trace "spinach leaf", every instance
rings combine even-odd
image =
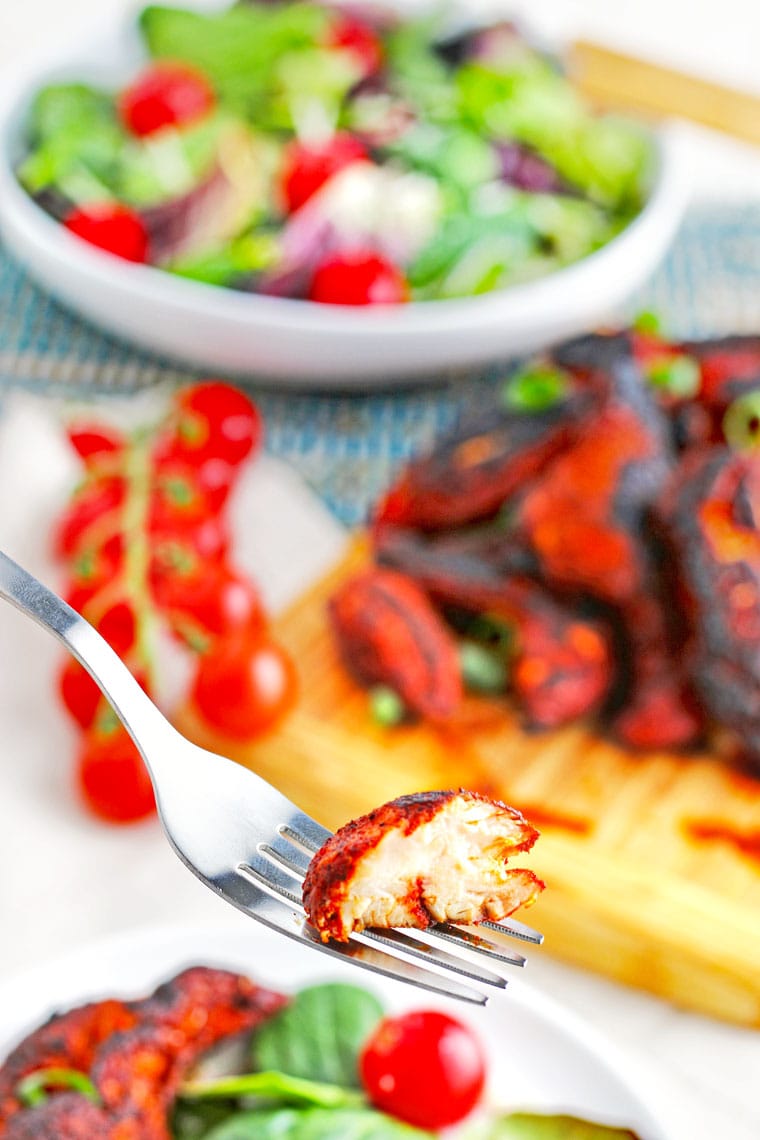
[[[630,1130],[608,1127],[567,1115],[547,1115],[524,1113],[512,1113],[489,1121],[468,1132],[465,1140],[638,1140],[636,1134]]]
[[[259,1029],[253,1040],[253,1061],[258,1070],[276,1070],[305,1079],[352,1087],[360,1087],[357,1065],[359,1050],[384,1013],[382,1007],[372,993],[352,985],[332,983],[309,987],[299,992],[289,1006]]]
[[[314,1108],[305,1110],[290,1109],[244,1112],[233,1117],[208,1133],[204,1140],[276,1140],[421,1140],[432,1135],[418,1130],[371,1109],[354,1109],[334,1110]]]
[[[312,1081],[275,1071],[268,1071],[227,1077],[206,1081],[189,1082],[180,1089],[180,1096],[185,1099],[199,1100],[210,1099],[227,1099],[245,1097],[258,1097],[270,1100],[275,1100],[298,1106],[340,1108],[364,1103],[361,1094],[337,1085]]]

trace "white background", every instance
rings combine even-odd
[[[49,700],[54,660],[45,639],[6,611],[0,613],[0,641],[18,646],[18,656],[0,661],[0,733],[5,771],[0,797],[0,966],[3,976],[28,964],[44,961],[94,935],[161,920],[215,917],[219,905],[180,868],[152,825],[140,837],[108,831],[84,820],[71,804],[66,756],[73,744]],[[586,1016],[624,1048],[631,1069],[677,1140],[755,1140],[760,1133],[760,1040],[757,1035],[673,1011],[663,1003],[563,967],[539,954],[532,954],[530,979]],[[592,37],[760,93],[760,4],[753,0],[534,0],[530,10],[544,26]],[[0,0],[0,70],[86,32],[90,23],[126,8],[123,0]],[[687,131],[683,160],[689,163],[694,197],[760,199],[760,158],[750,148],[698,131]],[[24,533],[24,517],[15,519],[19,535]],[[51,762],[51,752],[61,756],[61,769]]]

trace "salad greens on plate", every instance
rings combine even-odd
[[[443,17],[405,18],[371,8],[331,7],[306,0],[242,0],[224,11],[207,11],[151,5],[139,15],[139,28],[148,58],[144,69],[120,91],[96,89],[85,81],[58,83],[38,91],[28,112],[25,153],[17,168],[18,179],[42,207],[80,238],[121,257],[201,282],[264,294],[354,305],[470,297],[537,278],[584,258],[610,241],[633,220],[646,201],[655,162],[653,138],[642,126],[624,118],[596,113],[585,104],[555,59],[533,46],[512,22],[454,32]]]

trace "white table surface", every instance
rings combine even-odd
[[[0,974],[3,978],[98,936],[158,922],[221,918],[220,904],[178,864],[153,823],[124,831],[99,826],[82,815],[71,795],[69,768],[74,735],[50,698],[59,653],[51,640],[4,606],[0,611],[0,738],[3,742],[0,787]],[[675,1140],[755,1140],[760,1133],[760,1035],[674,1010],[663,1002],[558,964],[544,953],[531,955],[530,980],[586,1017],[622,1047],[634,1078]],[[530,9],[548,27],[583,32],[661,60],[760,91],[757,46],[760,42],[760,4],[749,0],[641,0],[628,4],[599,0],[535,0]],[[60,492],[63,459],[50,435],[30,464],[26,430],[9,432],[0,428],[0,485],[26,488],[0,500],[0,532],[5,546],[49,573],[42,539],[51,502]],[[285,511],[310,531],[317,563],[310,567],[275,545],[258,571],[280,603],[341,543],[334,525],[278,470],[263,474],[280,508],[261,512],[258,557],[282,529],[276,524]],[[48,49],[93,18],[124,10],[123,0],[0,0],[0,69],[30,53]],[[690,127],[684,131],[684,161],[689,163],[695,199],[760,199],[760,159],[753,149]],[[41,430],[34,413],[25,428]]]

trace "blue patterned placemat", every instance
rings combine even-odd
[[[393,469],[453,420],[463,403],[474,400],[473,386],[496,383],[500,369],[490,369],[487,374],[409,390],[361,395],[296,394],[250,384],[268,423],[268,444],[270,451],[292,463],[342,521],[353,524],[362,520],[368,505],[389,479]],[[77,397],[136,391],[164,380],[184,381],[194,374],[103,334],[71,314],[34,285],[17,265],[0,249],[0,384]],[[670,253],[657,274],[630,304],[631,313],[650,307],[661,313],[668,329],[678,336],[760,330],[760,205],[694,210],[687,218]]]

